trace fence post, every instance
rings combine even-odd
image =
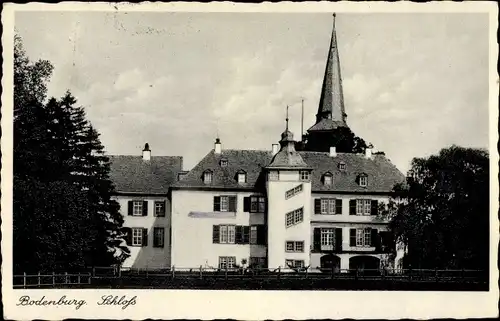
[[[88,283],[90,286],[91,282],[91,274],[89,271],[88,276]]]
[[[80,275],[82,274],[78,273],[78,284],[82,283],[81,282],[81,278]]]
[[[279,281],[281,274],[281,267],[282,266],[278,267],[278,274],[277,277]]]
[[[227,281],[228,277],[228,268],[226,264],[225,271],[225,278]]]
[[[54,287],[56,283],[55,280],[55,272],[52,272],[52,277],[53,285]]]
[[[40,272],[38,272],[38,286],[42,285],[41,284],[41,279]]]
[[[200,279],[203,279],[202,270],[202,266],[201,264],[199,270],[200,268]]]
[[[306,268],[305,273],[305,277],[307,280],[308,276],[308,269],[310,268]]]
[[[68,272],[65,272],[65,284],[69,283],[68,282]]]
[[[26,272],[23,272],[23,288],[26,288]]]
[[[172,279],[176,278],[175,277],[175,266],[172,266]]]

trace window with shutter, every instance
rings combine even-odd
[[[357,210],[356,203],[357,203],[356,200],[349,200],[349,215],[356,215],[356,208]]]
[[[139,200],[134,200],[136,201],[133,201],[132,215],[135,216],[143,216],[143,206],[144,202]]]
[[[157,217],[165,217],[165,213],[166,201],[155,201],[154,204],[154,216]]]
[[[213,225],[213,243],[220,243],[220,226],[218,225]]]
[[[230,196],[228,197],[229,207],[229,212],[236,212],[237,210],[237,197],[235,196]]]
[[[335,202],[335,214],[340,215],[342,214],[342,199],[336,199]]]
[[[343,251],[342,250],[342,228],[336,228],[335,231],[335,250],[339,252]]]
[[[242,239],[243,244],[249,244],[250,242],[250,227],[248,226],[243,226],[243,241]]]
[[[143,242],[143,229],[141,228],[132,228],[132,240],[131,245],[134,246],[142,246]]]
[[[264,225],[258,225],[257,228],[257,244],[261,245],[265,245],[266,243],[267,236],[266,233],[266,226]]]
[[[235,226],[235,243],[238,244],[243,244],[243,226]]]
[[[148,201],[143,201],[142,214],[142,216],[147,216],[148,214]]]
[[[144,247],[148,246],[148,230],[145,228],[143,228],[142,231],[142,246]]]
[[[321,214],[321,199],[316,198],[314,201],[314,213],[317,214]]]
[[[214,196],[214,211],[217,212],[221,211],[221,197],[219,196]]]
[[[356,229],[350,229],[350,243],[349,243],[351,247],[355,247],[356,245],[356,241],[357,237],[356,239],[357,234]]]
[[[314,228],[313,231],[313,250],[317,252],[319,252],[321,249],[321,228]]]
[[[153,235],[154,235],[153,243],[153,247],[163,248],[164,246],[164,233],[165,235],[164,228],[162,227],[154,227]]]
[[[131,216],[133,215],[133,201],[128,201],[128,215]]]
[[[378,215],[378,201],[376,200],[371,200],[371,215]]]
[[[258,227],[257,225],[253,225],[251,226],[250,227],[250,244],[259,244],[258,241]]]
[[[251,210],[251,198],[249,197],[244,197],[243,205],[244,207],[243,211],[246,212],[250,212]]]

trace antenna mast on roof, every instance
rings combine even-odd
[[[287,104],[286,109],[286,131],[288,131],[289,114],[289,107]]]
[[[304,130],[303,131],[304,121],[304,98],[302,98],[301,103],[301,141],[303,140]]]

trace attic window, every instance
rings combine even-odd
[[[203,175],[203,180],[205,184],[210,184],[212,181],[212,176],[213,176],[211,171],[205,171]]]
[[[246,183],[246,173],[242,171],[237,173],[237,179],[239,184],[243,184]]]
[[[226,159],[221,159],[220,162],[220,166],[223,167],[227,167],[228,163],[228,160]]]
[[[346,164],[344,162],[340,162],[338,165],[339,170],[344,171],[346,170]]]
[[[359,185],[362,187],[366,187],[367,185],[368,179],[367,175],[360,175],[359,178]]]
[[[325,173],[323,177],[323,181],[324,185],[328,186],[333,184],[333,177],[331,173]]]

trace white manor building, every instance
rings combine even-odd
[[[362,154],[337,152],[334,145],[326,152],[295,150],[296,143],[287,125],[278,144],[272,144],[271,150],[224,150],[218,137],[214,146],[198,164],[188,172],[182,172],[182,157],[152,156],[147,144],[141,156],[111,156],[111,177],[115,182],[127,232],[127,241],[132,255],[122,265],[126,268],[157,269],[179,268],[184,269],[214,268],[227,269],[245,265],[273,269],[286,269],[303,267],[331,269],[343,271],[350,269],[376,269],[398,265],[404,251],[398,250],[387,231],[387,221],[378,215],[380,205],[389,201],[394,184],[404,182],[404,175],[381,153],[375,153],[369,148]],[[321,135],[342,126],[347,127],[345,114],[336,36],[334,25],[316,123],[308,131],[309,135]]]

